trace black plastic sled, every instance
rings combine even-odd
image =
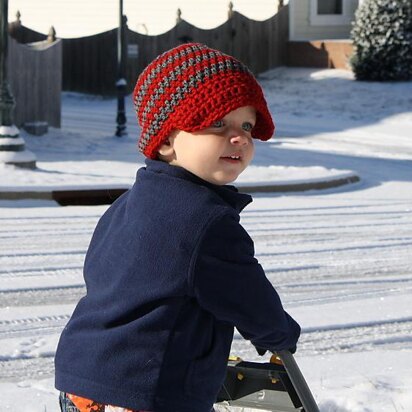
[[[319,412],[319,409],[305,380],[292,354],[286,350],[273,355],[270,362],[262,363],[244,361],[239,358],[230,358],[228,362],[226,379],[218,396],[217,402],[224,405],[258,409],[274,412]]]

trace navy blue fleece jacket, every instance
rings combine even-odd
[[[80,301],[61,336],[56,355],[56,387],[60,390],[105,403],[137,410],[160,412],[210,412],[225,376],[226,366],[235,327],[257,347],[270,350],[288,349],[295,346],[300,333],[300,327],[284,310],[277,294],[254,256],[253,242],[239,222],[239,212],[252,201],[249,195],[238,193],[233,186],[217,186],[204,181],[184,169],[154,160],[147,160],[146,166],[138,171],[135,185],[109,208],[97,224],[86,257],[83,271],[88,293]]]

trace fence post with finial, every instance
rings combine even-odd
[[[182,12],[180,8],[177,9],[176,24],[179,24],[182,20]]]
[[[232,1],[230,1],[228,5],[228,19],[231,19],[233,16],[234,12],[233,10],[234,6]]]
[[[54,27],[55,26],[51,26],[48,33],[47,41],[48,43],[52,43],[52,42],[56,41],[56,31]]]

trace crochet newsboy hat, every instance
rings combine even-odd
[[[156,158],[158,149],[174,129],[191,132],[207,128],[233,110],[243,106],[253,106],[256,110],[256,124],[252,132],[253,137],[262,140],[271,139],[275,128],[260,86],[251,72],[244,64],[232,57],[202,44],[190,43],[181,45],[163,53],[147,66],[138,78],[133,94],[136,112],[141,131],[138,146],[140,151],[149,158]]]

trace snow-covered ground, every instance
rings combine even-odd
[[[349,71],[280,68],[266,73],[261,80],[277,125],[277,139],[258,145],[254,164],[240,182],[281,182],[317,179],[353,172],[362,178],[359,183],[322,191],[254,195],[255,200],[243,213],[242,222],[254,239],[258,258],[279,292],[288,311],[301,323],[303,331],[296,358],[323,412],[385,412],[412,411],[412,82],[379,84],[354,81]],[[61,207],[50,201],[32,200],[0,200],[0,412],[58,412],[57,394],[53,387],[53,358],[58,336],[79,297],[83,294],[82,263],[94,226],[107,206]],[[28,148],[38,156],[38,171],[24,171],[0,165],[0,191],[38,190],[73,187],[109,187],[130,185],[137,167],[144,161],[134,148],[137,134],[130,98],[127,105],[129,138],[114,139],[116,101],[65,93],[63,101],[63,125],[61,130],[51,129],[46,136],[35,137],[22,133]],[[236,335],[231,351],[245,359],[257,360],[258,356],[249,344]]]

